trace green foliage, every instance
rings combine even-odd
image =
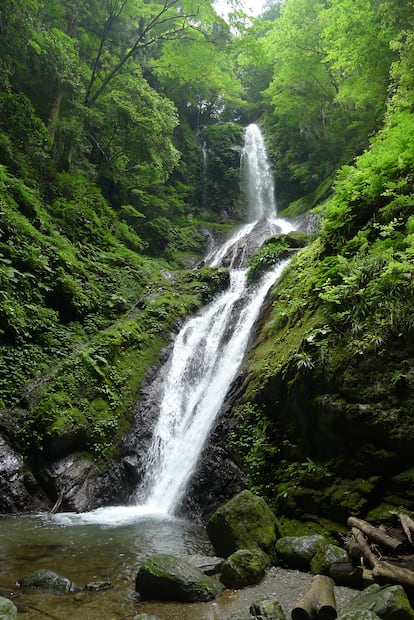
[[[256,282],[269,268],[288,255],[288,244],[285,238],[281,237],[279,238],[274,238],[262,246],[248,261],[248,265],[249,269],[248,274],[248,282]]]

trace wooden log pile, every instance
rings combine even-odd
[[[346,585],[352,587],[361,587],[373,582],[381,584],[400,584],[412,594],[414,593],[414,520],[406,514],[399,514],[400,528],[392,536],[380,527],[375,527],[368,522],[354,517],[349,517],[347,523],[351,530],[351,535],[346,545],[353,562],[333,564],[330,569],[330,577],[339,585]]]

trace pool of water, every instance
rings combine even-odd
[[[109,620],[117,618],[133,618],[142,605],[138,600],[134,588],[135,577],[139,567],[145,558],[154,553],[168,553],[181,556],[196,553],[214,555],[203,528],[185,521],[156,515],[142,516],[131,513],[120,514],[117,521],[115,514],[94,512],[83,516],[70,514],[9,517],[0,517],[0,592],[12,599],[18,608],[20,618],[51,618],[62,620],[77,618],[88,620]],[[53,596],[37,593],[24,593],[15,585],[19,579],[36,569],[47,569],[52,570],[70,579],[83,588],[88,582],[109,581],[114,585],[112,589],[99,592],[83,591],[79,593],[60,596]],[[173,609],[168,612],[166,607],[166,618],[172,618]]]

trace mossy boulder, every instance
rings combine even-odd
[[[223,589],[222,584],[208,576],[185,560],[165,553],[149,557],[140,568],[137,575],[135,587],[143,599],[165,600],[183,602],[204,602],[214,599],[222,593]]]
[[[313,574],[323,574],[327,575],[329,573],[329,569],[331,565],[337,562],[347,562],[349,558],[347,551],[339,546],[328,543],[322,542],[317,548],[315,555],[312,558],[310,562],[310,569]]]
[[[56,594],[61,594],[77,592],[81,590],[81,588],[69,579],[49,570],[41,569],[40,570],[36,570],[19,580],[18,584],[21,588],[34,589],[45,592],[48,592]]]
[[[280,538],[276,544],[276,551],[278,559],[284,564],[290,568],[298,569],[304,571],[309,570],[311,561],[319,549],[326,541],[323,536],[316,535],[308,536],[293,537],[289,536]]]
[[[145,614],[139,614],[135,616],[134,616],[133,620],[159,620],[158,617],[157,617],[153,615],[149,615],[144,613]]]
[[[348,620],[347,616],[353,619],[352,613],[367,611],[371,611],[383,620],[414,620],[414,612],[411,607],[404,589],[400,585],[386,586],[380,586],[374,583],[361,593],[357,595],[354,599],[344,606],[339,617],[342,620]],[[360,620],[358,616],[355,617]]]
[[[279,602],[266,599],[257,601],[250,606],[250,612],[252,616],[261,620],[286,620],[285,614]]]
[[[15,620],[17,617],[17,607],[7,598],[0,596],[0,616],[1,620]]]
[[[249,585],[253,585],[259,583],[264,577],[266,569],[266,556],[258,549],[254,550],[244,549],[240,549],[228,557],[223,564],[220,580],[227,588],[234,589],[240,589]]]
[[[259,549],[266,553],[273,562],[275,558],[275,542],[280,535],[278,522],[274,514],[264,500],[260,497],[247,490],[244,490],[216,510],[210,518],[207,524],[207,532],[214,548],[218,555],[226,558],[239,549]]]
[[[341,614],[338,616],[338,620],[378,620],[379,616],[373,612],[368,610],[349,612],[345,614]]]

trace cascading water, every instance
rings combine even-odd
[[[262,135],[257,125],[250,125],[246,130],[241,166],[248,187],[250,221],[223,244],[210,252],[205,261],[210,266],[226,265],[230,271],[230,287],[195,316],[187,320],[176,339],[169,359],[161,371],[163,378],[158,419],[148,453],[143,481],[134,498],[135,506],[103,508],[76,517],[90,523],[120,524],[143,515],[171,515],[182,497],[213,424],[243,358],[252,328],[268,291],[279,275],[284,265],[279,265],[267,274],[256,287],[249,286],[243,262],[267,237],[277,232],[287,233],[294,228],[291,224],[276,217],[273,181]]]
[[[246,257],[245,253],[249,245],[259,246],[267,236],[281,229],[280,221],[276,220],[276,211],[273,182],[262,135],[257,125],[251,125],[246,129],[245,144],[242,155],[242,169],[247,178],[249,190],[249,210],[252,221],[245,226],[206,258],[207,265],[214,266],[222,264],[226,256],[231,272],[231,287],[196,316],[188,320],[176,339],[172,354],[164,370],[165,376],[159,416],[148,458],[144,484],[136,496],[152,512],[172,513],[182,496],[211,428],[243,358],[251,330],[257,318],[266,294],[282,269],[282,264],[267,275],[257,287],[249,287],[246,278],[246,270],[240,267]],[[293,228],[284,221],[284,230]]]

